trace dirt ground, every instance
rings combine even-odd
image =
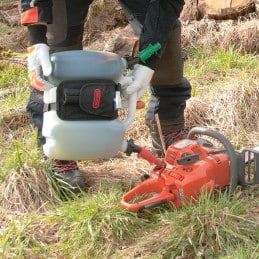
[[[94,193],[98,192],[99,187],[100,183],[104,182],[112,185],[118,183],[122,184],[127,191],[141,181],[141,176],[146,173],[150,172],[154,165],[151,166],[148,162],[143,159],[137,157],[137,153],[133,153],[129,156],[122,152],[119,152],[117,156],[109,159],[104,159],[92,161],[82,161],[78,164],[80,168],[85,175],[86,183],[90,188],[89,189],[90,193]],[[142,147],[146,147],[147,149],[151,150],[151,141],[149,137],[149,132],[148,128],[144,124],[144,116],[142,115],[134,122],[132,126],[126,134],[125,139],[133,139],[136,144]]]

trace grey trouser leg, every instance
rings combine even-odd
[[[89,7],[93,0],[66,0],[54,0],[53,3],[53,24],[48,25],[47,33],[48,43],[50,47],[50,52],[55,52],[69,50],[78,50],[82,49],[82,42],[84,25],[84,21],[88,11]],[[26,109],[34,125],[38,130],[38,144],[42,145],[46,142],[42,135],[43,117],[43,93],[31,88],[31,91],[28,103]]]
[[[183,60],[181,54],[181,24],[177,23],[175,27],[172,31],[168,42],[164,52],[160,60],[155,69],[155,73],[150,91],[151,95],[145,118],[145,123],[149,128],[152,141],[153,151],[158,154],[162,154],[162,149],[161,138],[159,134],[157,123],[155,119],[155,114],[158,114],[161,128],[162,134],[165,135],[182,130],[185,127],[184,112],[186,105],[186,100],[191,97],[191,86],[188,80],[183,77]]]
[[[191,86],[188,80],[183,77],[183,62],[181,48],[181,26],[180,22],[177,22],[175,27],[172,31],[168,42],[164,52],[155,69],[155,74],[151,84],[152,84],[151,91],[151,96],[146,114],[146,123],[151,131],[157,131],[155,119],[155,114],[158,113],[163,134],[166,134],[180,130],[184,128],[184,112],[186,105],[186,100],[191,97]]]

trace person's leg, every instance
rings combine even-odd
[[[155,74],[152,82],[150,102],[149,103],[146,114],[146,125],[149,127],[153,145],[154,151],[161,154],[162,146],[158,130],[155,115],[157,113],[159,118],[162,132],[166,144],[166,148],[175,141],[186,136],[184,115],[184,111],[186,106],[186,100],[191,97],[191,86],[188,80],[183,75],[183,61],[181,47],[181,25],[178,20],[172,31],[168,42],[164,52],[161,58],[158,62],[155,68]]]
[[[89,7],[93,0],[75,0],[71,1],[67,0],[54,0],[53,3],[53,24],[48,25],[47,36],[51,52],[58,52],[68,50],[82,50],[82,43],[84,28],[84,24],[85,20]]]
[[[119,2],[128,20],[136,34],[137,35],[139,36],[141,32],[145,19],[146,14],[150,0],[140,0],[142,1],[136,0],[119,0]]]
[[[157,114],[159,119],[164,143],[166,148],[176,141],[187,137],[188,132],[185,128],[185,120],[184,113],[186,106],[186,102],[191,96],[191,86],[188,80],[183,75],[183,63],[181,45],[181,23],[177,20],[174,27],[171,32],[170,37],[164,52],[161,58],[158,62],[155,68],[155,74],[151,84],[152,84],[150,101],[148,106],[145,119],[146,119],[146,125],[149,127],[153,146],[153,151],[159,155],[163,153],[163,148],[159,134],[157,123],[155,116]],[[206,146],[211,147],[212,143],[205,139],[201,138],[196,138],[196,141],[200,144]]]
[[[55,0],[53,3],[53,24],[47,26],[47,37],[51,53],[68,50],[78,50],[82,49],[82,40],[83,36],[84,22],[89,6],[92,2],[92,0],[76,0],[72,1],[68,0]],[[34,126],[38,129],[38,143],[40,147],[46,142],[42,135],[43,117],[43,93],[36,90],[31,87],[31,91],[28,103],[26,108]],[[72,187],[77,186],[84,188],[83,178],[81,174],[78,170],[77,164],[73,161],[65,161],[55,160],[54,165],[58,172],[62,173],[62,174],[71,185]]]
[[[191,95],[191,86],[188,80],[183,77],[183,62],[181,44],[181,23],[177,20],[176,20],[164,51],[160,59],[155,67],[155,72],[150,91],[151,96],[149,102],[145,118],[146,125],[149,127],[154,151],[158,153],[162,153],[162,146],[158,132],[155,114],[158,114],[162,132],[165,141],[166,147],[183,136],[186,136],[184,128],[184,112],[186,105],[186,101]],[[132,26],[136,33],[140,33],[143,24],[145,20],[145,15],[147,11],[150,0],[135,1],[129,0],[119,0]]]
[[[53,3],[53,24],[48,25],[47,37],[51,52],[56,52],[68,50],[78,50],[82,49],[82,41],[84,25],[84,20],[87,14],[88,8],[92,1],[82,0],[69,1],[61,0],[54,0]],[[45,141],[41,134],[43,119],[43,92],[40,92],[32,88],[31,92],[27,106],[27,111],[31,119],[33,124],[37,127],[39,134],[39,144],[41,145],[45,143]]]
[[[44,107],[43,100],[43,92],[38,91],[30,86],[30,94],[28,102],[26,108],[26,110],[30,118],[32,123],[37,129],[37,142],[39,147],[41,147],[44,143],[45,145],[45,139],[42,135],[43,117],[43,105]]]

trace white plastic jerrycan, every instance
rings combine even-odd
[[[137,98],[137,93],[128,97],[127,106],[128,110],[127,117],[123,120],[117,118],[99,120],[93,119],[61,119],[57,111],[59,106],[57,100],[60,93],[59,87],[64,83],[74,81],[86,82],[94,80],[108,80],[117,82],[124,72],[127,66],[125,60],[116,54],[108,52],[96,51],[68,51],[55,53],[51,55],[51,61],[53,65],[53,73],[46,80],[54,86],[48,90],[44,91],[44,100],[45,106],[52,107],[47,109],[44,113],[42,134],[46,138],[46,142],[43,146],[44,154],[50,158],[64,160],[81,160],[110,158],[114,156],[120,151],[126,151],[127,147],[127,141],[123,139],[127,129],[132,123],[135,117]],[[94,104],[99,104],[100,98],[100,88],[83,87],[80,89],[72,89],[68,91],[83,94],[83,98],[87,99],[88,95],[93,96]],[[69,98],[76,103],[81,97]],[[68,89],[64,88],[60,91],[65,93]]]

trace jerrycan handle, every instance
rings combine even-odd
[[[45,79],[42,71],[42,69],[39,65],[39,67],[37,67],[35,71],[36,75],[34,76],[36,76],[36,80],[42,83],[43,85],[44,86],[40,88],[40,91],[43,91],[48,90],[56,86],[53,85],[53,84],[46,80],[46,77]]]

